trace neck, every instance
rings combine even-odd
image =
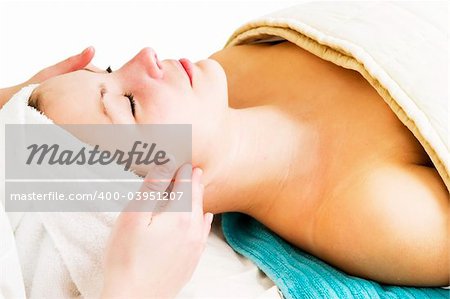
[[[231,211],[243,212],[253,216],[257,211],[261,213],[270,208],[271,204],[283,191],[286,186],[286,179],[294,159],[295,148],[299,147],[298,139],[294,135],[297,130],[281,112],[269,106],[259,106],[243,109],[229,109],[227,114],[210,144],[212,145],[204,158],[205,163],[194,163],[204,168],[204,174],[202,182],[205,186],[204,203],[204,210],[215,213]]]

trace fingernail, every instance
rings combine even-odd
[[[81,52],[81,54],[85,54],[86,53],[91,49],[94,47],[90,46],[88,47]]]
[[[197,174],[200,178],[203,174],[203,170],[201,168],[197,167],[196,168]]]
[[[213,220],[214,216],[213,214],[208,212],[207,215],[208,222],[211,224]]]

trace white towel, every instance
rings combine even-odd
[[[3,206],[0,202],[0,276],[0,299],[15,298],[25,298],[25,291],[16,247],[10,224],[7,217],[4,212]]]

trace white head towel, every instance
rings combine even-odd
[[[28,105],[28,100],[32,93],[39,84],[33,84],[23,88],[10,99],[0,110],[0,122],[3,129],[5,124],[49,124],[54,123],[43,114]]]

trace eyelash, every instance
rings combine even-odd
[[[135,113],[135,104],[134,95],[131,93],[127,93],[123,95],[128,98],[130,103],[132,114],[134,117]],[[108,66],[106,70],[107,73],[111,73],[113,72],[110,66]]]
[[[124,96],[128,98],[130,102],[132,115],[134,116],[135,114],[135,102],[134,97],[132,93],[128,93],[124,95]]]

